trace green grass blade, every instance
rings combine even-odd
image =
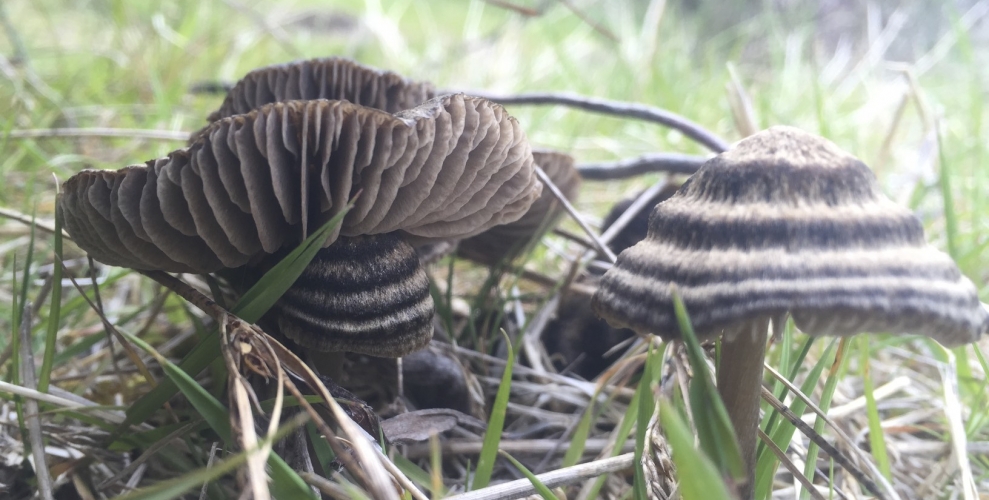
[[[846,353],[850,342],[849,338],[844,338],[839,341],[836,354],[824,386],[818,406],[825,412],[829,410],[838,382],[843,378],[848,366],[850,358]],[[807,457],[805,463],[804,474],[807,478],[813,480],[817,464],[817,459],[819,452],[819,446],[812,442],[808,445]],[[824,419],[818,415],[813,428],[816,433],[822,434],[825,424]],[[801,499],[808,497],[810,493],[801,489]]]
[[[261,278],[241,299],[234,307],[232,312],[249,322],[256,322],[295,281],[332,231],[341,221],[352,206],[351,203],[341,212],[308,237],[295,249]],[[177,392],[178,388],[168,379],[160,384],[136,401],[126,412],[127,416],[125,421],[118,429],[117,436],[132,424],[144,422]],[[178,365],[186,373],[197,374],[207,367],[220,353],[218,337],[215,330],[198,344],[192,350]]]
[[[755,498],[770,498],[772,485],[779,463],[778,457],[767,449],[758,457],[755,475]],[[824,369],[833,364],[833,353],[838,342],[835,338],[827,348],[821,357],[810,370],[800,388],[801,392],[805,394],[811,394],[821,378]],[[778,447],[784,450],[788,448],[796,429],[790,422],[784,419],[779,419],[779,423],[767,434]],[[795,414],[799,415],[803,413],[808,406],[800,399],[796,399],[790,408]],[[774,410],[771,416],[779,416]],[[791,375],[790,380],[796,378]]]
[[[506,333],[502,331],[507,349],[507,355],[506,364],[499,388],[496,395],[485,433],[482,447],[472,485],[472,489],[484,488],[489,484],[497,456],[504,424],[510,392],[515,355],[514,350]]]
[[[231,438],[230,415],[226,408],[204,388],[195,381],[189,374],[160,354],[151,346],[130,333],[120,330],[121,334],[133,343],[156,359],[168,378],[174,383],[195,409],[224,442],[230,443]]]
[[[595,412],[595,401],[598,393],[595,394],[585,410],[570,442],[570,446],[566,452],[562,461],[562,467],[569,467],[575,465],[579,460],[583,454],[588,436],[589,436],[592,425],[596,419],[597,412]]]
[[[858,338],[861,358],[861,376],[863,380],[863,390],[866,403],[866,407],[869,426],[869,438],[871,449],[871,453],[879,469],[887,479],[892,479],[891,468],[887,453],[885,438],[881,426],[881,422],[873,392],[873,384],[869,367],[870,360],[869,358],[869,335],[863,335]]]
[[[544,484],[532,472],[516,459],[506,452],[500,450],[499,454],[508,460],[528,479],[543,500],[558,500],[555,494]]]
[[[202,468],[172,479],[159,482],[153,486],[132,491],[118,497],[117,500],[169,500],[180,497],[187,492],[201,487],[203,483],[213,481],[231,472],[245,463],[250,453],[256,453],[257,449],[238,453],[226,459],[217,462],[208,468]],[[305,421],[303,418],[289,422],[278,430],[273,437],[273,443],[286,436]],[[305,496],[278,496],[278,498],[307,498],[316,500],[307,486]],[[258,443],[259,448],[267,443],[265,439]]]
[[[729,500],[733,498],[724,482],[718,469],[707,454],[694,448],[694,435],[669,401],[661,400],[659,408],[661,422],[672,452],[672,458],[677,470],[679,488],[683,500]]]
[[[694,375],[689,387],[689,402],[697,430],[701,448],[711,459],[719,470],[737,480],[744,480],[746,473],[745,465],[741,457],[736,435],[725,408],[708,369],[703,351],[695,335],[685,306],[678,293],[674,289],[673,298],[675,311],[690,364]]]
[[[305,482],[280,456],[273,452],[270,452],[267,458],[267,463],[270,470],[271,484],[271,493],[275,499],[301,499],[318,500],[313,492]]]
[[[190,403],[225,443],[232,444],[232,440],[229,413],[225,407],[187,373],[161,355],[153,348],[142,340],[128,333],[122,332],[129,340],[156,358],[168,378],[173,381]],[[314,498],[306,483],[276,453],[269,453],[267,460],[270,470],[273,492],[277,498]]]
[[[661,351],[655,353],[650,343],[642,375],[637,390],[639,394],[637,422],[636,426],[634,460],[633,496],[638,500],[647,500],[649,488],[642,467],[637,464],[642,464],[642,459],[645,449],[646,435],[649,430],[648,424],[657,407],[654,396],[654,388],[658,386],[661,375],[662,358],[665,351],[665,342]]]
[[[38,380],[38,390],[43,393],[47,393],[55,357],[57,334],[60,322],[62,290],[62,248],[61,219],[60,212],[56,211],[54,226],[54,252],[55,256],[52,275],[52,286],[47,323],[47,327],[43,357]]]

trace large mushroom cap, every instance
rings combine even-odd
[[[550,190],[545,189],[540,196],[518,220],[505,224],[492,227],[481,233],[460,242],[458,246],[458,253],[476,261],[487,264],[494,264],[506,258],[513,258],[523,249],[528,242],[543,230],[552,226],[562,213],[562,206]],[[581,186],[581,177],[575,166],[573,157],[565,153],[549,150],[533,150],[534,163],[544,170],[548,177],[568,200],[575,200]]]
[[[203,273],[250,264],[288,244],[294,244],[346,206],[353,195],[362,194],[338,231],[345,236],[385,233],[398,230],[427,238],[459,238],[477,234],[492,226],[517,220],[539,196],[542,187],[534,174],[531,150],[518,123],[499,105],[480,98],[452,94],[395,115],[342,101],[293,101],[271,104],[246,114],[228,117],[211,124],[195,143],[164,158],[114,172],[85,170],[66,181],[57,208],[64,217],[66,228],[84,250],[103,263],[140,269]]]
[[[708,161],[672,198],[654,208],[647,239],[621,253],[615,266],[604,276],[592,306],[612,324],[671,338],[680,337],[672,305],[672,287],[677,287],[699,336],[735,333],[734,325],[747,324],[750,320],[792,314],[798,328],[811,335],[848,335],[866,331],[923,334],[949,346],[975,341],[989,327],[989,316],[978,300],[974,285],[963,276],[949,257],[926,243],[919,219],[884,196],[869,168],[830,142],[793,128],[775,127],[739,142],[733,149]]]

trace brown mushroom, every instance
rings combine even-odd
[[[346,100],[358,105],[393,113],[412,108],[435,96],[435,91],[432,83],[409,80],[395,73],[366,66],[345,58],[330,57],[305,60],[269,66],[253,70],[239,80],[227,94],[220,108],[209,115],[207,121],[211,123],[226,117],[250,112],[266,104],[295,100],[313,100],[317,99]]]
[[[303,320],[285,333],[305,347],[397,356],[421,347],[432,333],[422,320],[422,311],[432,308],[421,268],[405,276],[411,249],[400,237],[461,238],[519,218],[539,195],[541,186],[534,174],[531,151],[520,127],[500,106],[480,98],[452,95],[431,100],[413,109],[392,114],[342,101],[313,100],[275,103],[213,122],[189,147],[143,165],[115,171],[84,171],[66,181],[58,205],[67,229],[81,247],[101,262],[138,269],[204,273],[264,265],[279,251],[298,242],[343,209],[356,193],[362,194],[326,246],[343,237],[368,236],[350,244],[365,244],[386,256],[363,270],[362,279],[379,284],[386,275],[420,290],[400,292],[421,301],[410,309],[400,308],[389,318],[378,318],[381,335],[364,338],[359,333],[339,338],[321,329],[326,323]],[[342,299],[337,303],[368,306],[368,297],[380,297],[380,289],[367,288],[364,298]],[[410,334],[415,340],[394,346],[381,338]],[[399,237],[375,236],[396,232]]]
[[[548,190],[544,190],[539,198],[534,202],[523,216],[511,223],[495,226],[475,236],[460,241],[457,250],[459,255],[484,264],[493,265],[506,259],[510,260],[517,256],[526,246],[531,241],[553,225],[562,214],[562,208],[556,197]],[[574,158],[562,152],[547,150],[534,150],[533,155],[534,162],[542,169],[568,200],[575,200],[580,188],[581,178],[574,165]]]
[[[750,481],[742,496],[750,496],[762,375],[768,322],[791,315],[800,330],[811,335],[851,335],[861,332],[915,333],[928,336],[949,347],[975,341],[989,328],[989,316],[978,300],[975,285],[962,275],[950,258],[927,243],[918,217],[884,197],[870,168],[826,140],[789,127],[775,127],[745,139],[730,150],[708,161],[672,198],[656,207],[650,220],[648,238],[623,252],[614,267],[604,275],[592,305],[609,323],[674,340],[680,337],[672,303],[674,289],[681,295],[700,339],[722,335],[722,354],[717,383],[739,438],[742,453],[750,468]]]

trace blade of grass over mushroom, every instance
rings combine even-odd
[[[641,466],[649,427],[648,423],[656,409],[656,402],[654,396],[654,387],[660,383],[662,359],[665,352],[666,342],[659,351],[655,351],[651,342],[650,342],[642,375],[637,390],[639,397],[637,412],[637,422],[635,436],[635,465],[633,484],[633,497],[638,500],[644,500],[648,499],[649,486],[642,466]]]
[[[730,421],[726,410],[708,369],[703,352],[694,332],[685,306],[678,292],[674,289],[672,294],[675,313],[693,374],[689,387],[689,404],[694,417],[701,448],[711,459],[720,472],[740,481],[745,478],[745,465],[741,457],[735,432]]]
[[[499,454],[508,460],[531,482],[537,493],[544,500],[558,500],[552,491],[544,484],[527,468],[520,462],[508,453],[504,451],[499,451]]]
[[[892,479],[892,474],[880,418],[873,391],[873,382],[869,365],[871,361],[869,357],[869,336],[863,336],[858,339],[861,359],[861,375],[863,383],[863,391],[866,402],[866,410],[868,419],[870,448],[872,456],[883,475],[888,479]]]
[[[471,487],[472,490],[484,488],[489,484],[497,457],[501,436],[504,426],[512,380],[512,372],[515,360],[515,353],[507,333],[502,330],[502,335],[506,344],[507,354],[506,362],[500,384],[492,407],[484,437],[481,451]]]
[[[708,455],[694,447],[694,434],[668,400],[661,399],[659,405],[660,419],[672,452],[672,458],[677,470],[680,493],[685,500],[729,500],[733,498],[716,466]]]
[[[292,284],[319,249],[328,236],[342,220],[353,204],[353,200],[347,207],[312,234],[261,278],[251,289],[247,291],[234,307],[232,313],[251,323],[256,322]],[[143,422],[176,393],[177,387],[171,383],[164,381],[135,402],[127,411],[127,419],[118,430],[117,435],[130,424]],[[219,355],[219,343],[215,328],[177,365],[181,370],[190,374],[198,374]]]

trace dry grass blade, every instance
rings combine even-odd
[[[730,78],[730,82],[726,84],[730,106],[736,129],[743,138],[754,134],[759,131],[758,121],[755,116],[755,111],[751,99],[742,84],[736,72],[733,64],[729,63],[727,66]]]
[[[964,500],[977,500],[979,496],[968,459],[966,430],[962,418],[962,411],[959,399],[957,381],[956,360],[953,352],[948,349],[943,349],[948,362],[938,365],[944,392],[944,413],[949,425],[951,440],[952,456],[956,460],[961,476],[961,487]]]
[[[229,342],[249,352],[258,354],[251,358],[255,362],[246,364],[263,376],[272,376],[275,372],[269,367],[278,364],[277,370],[286,369],[304,381],[323,398],[330,408],[345,434],[351,442],[367,476],[366,486],[379,498],[398,498],[379,459],[379,455],[375,454],[365,434],[346,414],[312,370],[293,353],[254,325],[250,325],[221,307],[203,294],[169,274],[156,271],[142,272],[191,302],[226,327],[233,338]],[[302,396],[287,377],[283,377],[284,384],[308,407]],[[360,478],[360,468],[353,464],[352,472]],[[239,368],[233,365],[230,372],[234,372]],[[347,459],[342,459],[346,466]]]
[[[242,347],[252,344],[236,343],[231,339],[238,337],[241,332],[237,330],[231,331],[227,329],[231,326],[243,326],[238,322],[230,321],[226,318],[220,324],[219,332],[221,341],[221,352],[227,366],[228,380],[233,406],[231,427],[243,449],[255,449],[258,445],[254,416],[251,406],[252,401],[257,402],[256,396],[241,373],[243,364],[242,354],[253,351]],[[267,433],[268,439],[258,452],[247,458],[248,481],[255,499],[265,500],[270,498],[265,467],[274,441],[274,435],[278,428],[284,398],[283,385],[284,377],[280,364],[276,362],[274,366],[277,373],[276,395]],[[265,372],[270,371],[270,364],[264,367]]]
[[[355,453],[363,466],[364,471],[367,476],[367,482],[366,486],[376,498],[397,500],[399,497],[392,485],[388,475],[380,460],[380,455],[375,453],[366,433],[349,417],[332,396],[326,387],[315,373],[293,353],[277,341],[262,332],[266,341],[273,347],[279,361],[286,363],[286,368],[297,375],[322,397],[345,435],[353,447]]]
[[[9,138],[20,139],[70,137],[90,137],[123,138],[143,139],[186,142],[190,136],[190,132],[178,131],[106,128],[54,128],[50,129],[30,129],[10,130]]]
[[[860,457],[869,469],[873,477],[877,478],[884,487],[885,493],[879,489],[875,482],[854,464],[845,455],[811,427],[804,422],[772,394],[767,388],[763,387],[762,392],[763,399],[801,432],[828,454],[836,463],[847,471],[872,494],[881,499],[899,500],[899,496],[868,457]],[[840,436],[851,444],[852,449],[858,450],[853,441],[842,433],[812,402],[807,401],[808,406],[824,418]],[[800,397],[800,391],[794,386],[789,389]]]
[[[34,399],[26,399],[24,403],[25,418],[34,461],[34,466],[40,497],[44,500],[54,500],[54,492],[52,478],[47,464],[44,439],[42,433],[38,402]],[[19,330],[20,340],[20,378],[25,387],[35,391],[37,382],[36,377],[36,370],[31,349],[32,344],[31,340],[32,310],[30,302],[25,302]]]
[[[14,210],[0,207],[0,217],[10,219],[36,228],[52,234],[55,234],[55,225],[54,220],[46,220],[38,219],[29,215],[24,214]],[[63,229],[62,234],[64,239],[71,240],[71,237]]]
[[[801,484],[815,500],[826,500],[810,481],[789,458],[783,450],[779,448],[773,440],[763,430],[759,429],[758,434],[762,441],[767,447],[777,458],[780,462]]]
[[[536,475],[540,482],[550,488],[568,485],[606,474],[628,469],[634,465],[634,453],[629,453],[618,456],[607,458]],[[532,483],[527,479],[520,479],[449,497],[445,500],[510,500],[524,497],[536,493]]]
[[[546,189],[547,187],[561,204],[566,212],[572,217],[591,239],[594,243],[598,250],[608,257],[611,262],[615,262],[617,258],[615,255],[600,238],[590,227],[565,196],[540,167],[536,166],[534,170]]]

